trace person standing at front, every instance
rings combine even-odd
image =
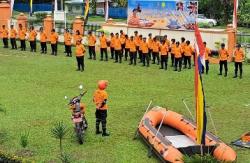
[[[152,56],[153,60],[152,58],[152,64],[155,64],[156,62],[157,59],[157,63],[159,66],[159,59],[160,61],[159,57],[160,45],[160,43],[156,37],[153,38],[152,47]]]
[[[186,47],[185,45],[183,50],[184,52],[184,67],[182,68],[186,69],[187,67],[187,63],[188,65],[188,69],[191,69],[191,59],[193,52],[194,54],[194,50],[193,48],[190,44],[190,41],[187,40],[186,43]]]
[[[31,52],[36,52],[36,39],[37,33],[34,28],[34,26],[31,26],[30,28],[29,35],[30,49]]]
[[[236,49],[233,56],[234,57],[235,67],[235,74],[233,78],[237,78],[238,76],[238,68],[240,71],[240,79],[242,79],[242,75],[243,71],[242,64],[243,61],[245,56],[244,53],[243,49],[242,49],[240,44],[239,43],[236,47]]]
[[[132,64],[136,65],[137,55],[136,43],[133,36],[130,37],[130,43],[129,41],[130,50],[129,48],[130,52],[129,50],[130,54],[130,61],[129,65],[133,65]]]
[[[211,50],[207,47],[207,43],[205,42],[203,42],[203,44],[205,48],[205,68],[204,67],[202,64],[202,73],[204,73],[204,69],[207,69],[206,70],[206,74],[208,74],[209,70],[209,59],[211,54]]]
[[[80,40],[77,40],[76,45],[76,50],[75,55],[76,53],[77,67],[78,67],[77,71],[84,71],[84,55],[86,51],[84,46],[81,44]]]
[[[107,116],[108,104],[107,106],[108,98],[108,94],[105,89],[106,89],[108,85],[108,81],[104,80],[100,80],[98,83],[98,89],[94,92],[93,101],[96,106],[96,110],[95,114],[96,120],[96,135],[101,134],[102,134],[103,138],[104,136],[108,136],[110,135],[107,131],[106,127],[107,121]],[[102,126],[102,133],[100,130],[100,122]]]
[[[221,45],[221,49],[219,50],[219,54],[220,62],[219,60],[220,67],[219,71],[220,71],[218,75],[222,75],[223,67],[224,66],[225,73],[224,76],[227,77],[228,69],[227,60],[229,55],[227,49],[225,49],[225,45],[223,42]]]
[[[120,30],[120,39],[122,48],[121,52],[122,56],[123,57],[125,50],[125,42],[126,40],[125,35],[127,34],[124,34],[123,30]]]
[[[96,54],[95,50],[96,38],[92,33],[92,31],[89,31],[88,34],[88,38],[89,52],[89,59],[92,59],[93,57],[93,60],[96,60]]]
[[[14,25],[11,25],[10,34],[10,40],[12,48],[13,49],[17,49],[16,39],[17,33],[18,32],[14,29]]]
[[[57,47],[58,39],[58,35],[55,31],[55,29],[52,29],[50,39],[52,52],[51,55],[53,55],[57,56]]]
[[[107,39],[104,33],[105,32],[101,32],[101,35],[99,39],[100,39],[100,45],[101,59],[99,60],[103,61],[104,59],[104,53],[105,55],[105,61],[108,61],[108,57],[107,46],[108,48],[107,43]]]
[[[125,61],[127,61],[130,49],[130,40],[128,36],[129,35],[125,35],[125,40],[126,38],[125,43],[125,56],[124,54],[125,58]]]

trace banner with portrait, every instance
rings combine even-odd
[[[193,30],[194,28],[195,20],[197,16],[198,12],[198,2],[189,0],[128,0],[128,19],[127,21],[129,26],[136,27],[151,28],[160,29]]]

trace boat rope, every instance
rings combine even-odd
[[[215,133],[214,133],[217,137],[217,130],[215,126],[215,123],[214,122],[209,108],[211,107],[208,106],[206,107],[211,121],[212,125],[214,129],[214,130]]]
[[[195,120],[194,117],[191,112],[188,106],[185,101],[187,99],[182,99],[183,104],[184,104],[186,109],[187,109],[189,113],[192,118],[193,122]]]
[[[141,124],[144,119],[145,114],[146,114],[151,106],[152,102],[152,101],[151,99],[147,107],[145,113],[144,111],[143,117],[140,121],[137,128],[136,132],[134,136],[134,139],[136,139],[138,135],[138,130]]]

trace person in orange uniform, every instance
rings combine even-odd
[[[151,61],[152,55],[152,48],[153,40],[152,35],[153,34],[149,33],[147,43],[148,41],[149,51],[149,58]]]
[[[185,45],[183,50],[184,52],[184,67],[182,68],[186,69],[187,67],[187,63],[188,65],[188,69],[191,69],[191,58],[194,51],[193,47],[190,45],[190,41],[188,39],[186,42],[186,47]]]
[[[57,56],[57,47],[58,39],[58,35],[55,31],[55,29],[52,29],[50,39],[52,52],[51,55],[53,55]]]
[[[89,59],[92,59],[92,57],[95,61],[96,59],[96,54],[95,50],[96,38],[92,33],[92,31],[89,31],[88,33],[88,37],[89,51]]]
[[[8,48],[8,34],[9,34],[7,29],[6,29],[5,25],[2,25],[2,29],[1,32],[4,46],[4,48]]]
[[[205,64],[206,74],[208,74],[209,70],[209,58],[211,54],[211,50],[206,46],[206,42],[203,42],[205,49]],[[202,73],[204,73],[204,66],[202,66]]]
[[[170,46],[170,41],[168,40],[168,36],[166,35],[165,34],[163,40],[164,38],[165,42],[168,46],[169,48]]]
[[[180,47],[181,47],[183,51],[182,52],[182,59],[184,59],[184,51],[186,44],[185,40],[187,40],[183,37],[182,36],[181,41]]]
[[[141,44],[142,58],[143,65],[141,66],[146,66],[146,62],[147,63],[147,67],[149,67],[149,53],[148,55],[149,51],[149,47],[147,41],[147,40],[144,36],[142,43]]]
[[[26,34],[26,29],[23,28],[21,23],[20,25],[19,23],[19,34],[18,32],[21,47],[21,51],[25,51],[26,49],[26,44],[25,40]]]
[[[77,71],[84,71],[84,55],[86,51],[84,46],[81,44],[80,40],[77,40],[76,45],[76,49],[75,51],[78,68]]]
[[[114,33],[111,33],[110,36],[111,37],[110,40],[110,49],[111,55],[111,59],[114,59],[115,53],[114,46],[115,42],[114,44],[115,40],[115,38]]]
[[[227,60],[229,55],[227,49],[225,49],[225,45],[223,42],[221,45],[221,49],[219,51],[219,56],[220,60],[219,65],[220,63],[220,67],[219,71],[220,71],[218,75],[222,75],[223,67],[224,66],[225,71],[225,75],[223,76],[227,77],[228,68],[227,64]]]
[[[167,70],[168,58],[169,46],[165,39],[162,41],[161,47],[160,45],[160,50],[161,54],[160,52],[161,58],[161,65],[160,69],[164,69]]]
[[[125,35],[125,61],[127,61],[130,49],[130,40],[128,36],[129,35]]]
[[[41,52],[42,54],[46,54],[47,52],[47,35],[42,26],[40,29],[40,40]]]
[[[104,56],[104,52],[105,54],[105,61],[108,61],[108,56],[107,49],[108,45],[107,47],[107,41],[108,41],[104,33],[105,32],[101,32],[101,35],[99,39],[100,39],[100,45],[101,59],[99,60],[103,61],[104,59],[103,60]]]
[[[174,51],[175,59],[175,67],[174,71],[177,71],[177,67],[179,66],[178,72],[180,72],[182,67],[182,55],[183,51],[181,47],[179,42],[176,42],[176,48],[175,46],[173,53]]]
[[[153,38],[152,47],[152,53],[153,59],[152,60],[152,64],[156,64],[155,63],[157,59],[157,63],[159,66],[159,59],[160,61],[159,57],[160,43],[156,37]]]
[[[72,57],[72,36],[67,28],[64,35],[64,40],[65,48],[66,56],[68,57]],[[81,42],[80,38],[79,41]]]
[[[143,61],[142,50],[141,46],[143,41],[143,36],[141,35],[139,35],[138,46],[139,44],[139,63],[141,63]]]
[[[140,40],[139,42],[140,39],[138,33],[138,31],[135,31],[134,34],[134,40],[136,44],[137,54],[138,56],[139,54],[139,50],[140,42],[139,44]]]
[[[116,36],[114,41],[115,55],[115,63],[118,63],[118,59],[120,64],[121,62],[122,64],[122,56],[121,52],[122,48],[121,46],[121,42],[119,38],[119,33],[116,33]]]
[[[12,48],[13,49],[17,49],[16,39],[17,33],[18,32],[14,29],[14,25],[11,25],[10,34],[10,40]]]
[[[174,67],[175,60],[175,56],[174,51],[176,47],[176,40],[175,39],[171,39],[170,51],[171,55],[171,67]]]
[[[107,103],[108,99],[108,92],[107,94],[106,89],[108,85],[108,81],[104,80],[100,80],[98,83],[98,88],[94,93],[93,97],[93,101],[96,106],[96,110],[95,114],[96,118],[96,134],[100,134],[102,133],[102,136],[107,136],[111,135],[107,132],[106,126],[107,122],[107,113],[108,107]],[[100,130],[100,122],[102,126],[102,132]]]
[[[121,52],[122,56],[123,56],[125,49],[125,44],[126,40],[125,35],[127,34],[124,34],[123,30],[120,30],[120,39],[122,48]]]
[[[129,44],[130,50],[129,48],[130,56],[130,61],[129,65],[133,65],[132,64],[136,65],[137,55],[136,43],[133,36],[132,37],[131,35]]]
[[[245,56],[244,53],[243,49],[242,49],[240,44],[239,43],[236,47],[236,49],[233,56],[234,57],[235,67],[235,74],[233,78],[237,78],[238,76],[238,67],[240,71],[240,79],[242,79],[242,72],[243,74],[242,63],[243,61]]]
[[[78,40],[81,42],[82,42],[82,36],[79,30],[76,30],[76,32],[74,36],[74,39],[75,45]]]
[[[32,25],[30,28],[29,35],[30,49],[31,52],[36,52],[36,39],[37,33]]]

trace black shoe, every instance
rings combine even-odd
[[[189,69],[191,69],[190,65],[188,68]]]
[[[96,135],[103,133],[102,132],[98,130],[96,130]]]
[[[103,59],[100,59],[100,61],[103,61]]]
[[[80,69],[76,69],[76,71],[80,71]]]
[[[184,66],[183,69],[186,69],[188,67]]]
[[[108,136],[110,136],[110,134],[106,132],[103,132],[102,135],[103,137]]]
[[[222,75],[222,73],[217,74],[220,75]]]
[[[232,78],[237,78],[237,75],[236,75]]]
[[[227,74],[225,74],[224,77],[227,77]]]
[[[238,77],[241,79],[242,79],[242,76]]]
[[[163,67],[158,68],[161,69],[163,69]]]

